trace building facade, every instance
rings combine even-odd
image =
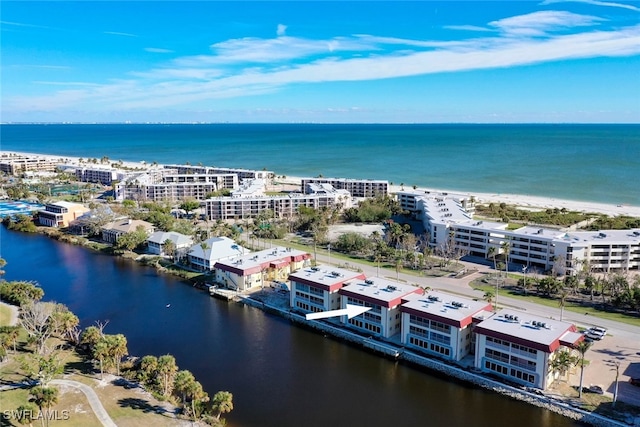
[[[290,248],[275,247],[265,250],[239,256],[232,259],[217,261],[214,266],[216,281],[221,286],[242,292],[252,289],[263,288],[270,285],[272,281],[284,282],[288,280],[289,275],[293,272],[310,265],[311,254]]]
[[[355,280],[365,280],[365,274],[339,268],[319,265],[314,267],[306,267],[290,274],[288,278],[290,285],[290,307],[295,311],[303,313],[320,312],[325,311],[336,310],[340,308],[340,296],[338,292],[342,287]]]
[[[81,204],[60,201],[45,205],[45,209],[38,212],[38,223],[44,226],[60,228],[67,228],[71,222],[75,220],[84,214],[90,211],[90,209]]]
[[[460,361],[466,356],[475,352],[475,345],[473,331],[475,324],[479,323],[484,316],[490,314],[491,304],[484,301],[476,301],[472,299],[429,290],[428,294],[422,295],[412,294],[405,298],[400,308],[402,315],[401,342],[408,348],[413,348],[430,355],[434,355],[447,360]]]
[[[475,367],[483,372],[494,375],[513,382],[542,389],[546,389],[559,377],[559,373],[552,369],[552,360],[563,350],[569,351],[585,338],[573,324],[545,318],[507,309],[503,309],[479,323],[475,328],[476,342]]]
[[[384,338],[388,338],[401,332],[401,318],[400,305],[405,297],[411,294],[422,294],[423,290],[418,287],[378,277],[372,278],[355,280],[338,290],[341,297],[341,308],[346,308],[347,304],[368,307],[372,308],[361,315],[348,319],[346,315],[341,318],[342,323],[354,329]]]

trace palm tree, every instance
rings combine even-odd
[[[231,392],[225,391],[219,391],[214,395],[212,404],[213,408],[217,413],[216,420],[220,419],[221,414],[231,412],[233,409],[233,401],[232,403],[233,396]]]
[[[501,247],[505,257],[505,278],[507,277],[508,273],[508,269],[510,250],[511,244],[509,240],[507,239],[502,242]]]
[[[566,303],[566,299],[568,295],[567,289],[563,288],[562,288],[559,295],[560,299],[559,298],[560,316],[560,321],[564,320],[563,319],[563,316],[564,310]]]
[[[496,261],[497,252],[496,248],[492,246],[488,248],[487,255],[488,258],[492,258],[493,260],[494,266],[494,270],[497,270]],[[496,287],[495,294],[492,296],[495,297],[494,302],[494,311],[497,311],[498,298],[499,290],[499,281],[498,276],[496,271]]]
[[[30,395],[34,396],[34,402],[42,412],[43,408],[46,408],[45,414],[41,419],[42,422],[44,427],[44,419],[48,420],[47,421],[47,427],[49,423],[49,411],[51,407],[58,401],[58,390],[54,388],[50,387],[37,386],[30,390]]]
[[[579,394],[579,398],[582,398],[583,386],[583,381],[584,367],[589,363],[585,359],[585,355],[591,346],[591,343],[587,341],[582,341],[575,347],[580,356],[579,357],[578,365],[580,366],[580,371]]]
[[[564,349],[559,351],[553,359],[550,364],[551,368],[562,376],[567,374],[572,366],[576,364],[576,357],[572,356],[568,350]]]
[[[17,408],[18,418],[18,422],[24,425],[28,424],[31,427],[34,419],[35,412],[37,408],[33,403],[27,403],[22,405]]]
[[[173,392],[178,394],[184,406],[186,402],[186,397],[191,383],[195,381],[195,378],[191,372],[187,370],[182,370],[177,372],[174,381],[174,388]]]
[[[492,291],[488,290],[488,292],[487,290],[483,296],[483,299],[489,303],[490,305],[494,299],[495,295]],[[494,311],[496,310],[496,306],[494,306]]]
[[[158,358],[158,372],[160,376],[162,383],[162,392],[163,396],[167,397],[171,394],[174,382],[174,379],[178,369],[176,363],[175,358],[171,355],[167,354],[162,356]]]
[[[172,261],[173,261],[176,250],[176,244],[170,239],[166,239],[162,244],[162,252],[168,256],[169,256]]]

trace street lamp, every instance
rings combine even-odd
[[[327,246],[328,252],[328,264],[331,264],[331,246],[330,242]]]
[[[527,266],[523,266],[522,268],[523,278],[523,288],[526,296],[527,289],[526,284],[526,278]]]

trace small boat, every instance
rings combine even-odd
[[[167,303],[166,308],[168,308],[172,305],[170,304],[168,304]]]

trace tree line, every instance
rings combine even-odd
[[[16,410],[26,423],[30,422],[36,406],[45,415],[41,419],[48,419],[46,413],[58,401],[58,390],[50,385],[50,381],[64,371],[64,361],[61,357],[61,351],[64,347],[71,346],[93,363],[103,379],[105,371],[138,383],[157,398],[179,406],[184,416],[194,421],[202,421],[217,426],[225,421],[220,416],[233,410],[233,394],[227,391],[219,391],[211,398],[190,371],[179,369],[174,357],[169,354],[158,357],[149,355],[139,358],[124,359],[128,356],[127,339],[123,334],[105,334],[106,321],[80,330],[78,317],[62,304],[41,301],[45,293],[36,283],[23,281],[8,281],[1,279],[0,284],[0,296],[2,301],[20,307],[18,326],[0,326],[0,361],[13,354],[31,385],[30,392],[31,400]],[[26,333],[26,341],[18,346],[21,331]],[[0,257],[0,275],[4,274],[2,267],[7,263]]]

